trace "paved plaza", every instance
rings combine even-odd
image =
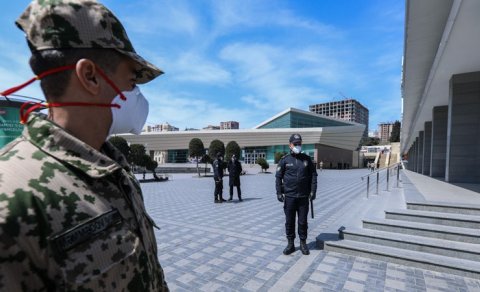
[[[359,227],[363,218],[382,217],[385,208],[405,208],[402,184],[397,189],[391,181],[390,191],[386,192],[385,178],[380,185],[378,197],[374,188],[367,200],[365,182],[359,178],[363,175],[368,174],[368,170],[325,170],[319,173],[317,198],[314,202],[315,208],[315,219],[309,218],[309,245],[312,253],[305,257],[298,249],[299,239],[295,242],[298,251],[288,256],[282,254],[285,245],[283,204],[277,201],[275,193],[275,178],[273,173],[259,174],[257,168],[247,168],[248,174],[241,177],[243,202],[238,202],[234,191],[234,201],[221,204],[214,204],[213,189],[214,185],[213,178],[198,178],[190,174],[173,175],[171,181],[142,184],[147,210],[161,229],[156,231],[160,261],[164,269],[169,286],[172,291],[449,291],[480,291],[480,281],[426,270],[320,250],[315,245],[315,236],[334,234],[339,227]],[[224,198],[228,199],[228,178],[224,178]]]

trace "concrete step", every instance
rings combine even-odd
[[[450,203],[440,202],[407,202],[407,209],[427,211],[436,212],[451,213],[467,215],[473,215],[480,216],[480,205],[461,204],[453,203],[455,204]]]
[[[325,248],[327,251],[336,252],[375,259],[405,265],[415,266],[415,267],[453,274],[465,277],[480,279],[480,264],[479,262],[449,257],[391,247],[361,242],[346,240],[331,242],[325,242]]]
[[[480,230],[474,229],[455,227],[431,224],[413,222],[396,220],[382,219],[367,219],[363,221],[363,228],[391,232],[435,238],[453,241],[459,241],[469,243],[480,244]]]
[[[433,238],[411,235],[368,229],[347,229],[342,231],[344,240],[356,241],[398,248],[406,249],[414,251],[423,252],[463,259],[470,260],[480,261],[480,244],[465,243]]]
[[[458,227],[467,228],[471,228],[480,229],[480,216],[445,213],[425,211],[413,210],[398,209],[396,210],[385,210],[385,218],[388,219],[408,221],[442,225]]]

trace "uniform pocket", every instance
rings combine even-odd
[[[118,210],[114,209],[78,225],[57,235],[51,240],[55,249],[61,254],[60,265],[66,285],[70,289],[74,289],[80,287],[98,288],[97,281],[100,277],[104,280],[115,278],[122,279],[130,278],[125,274],[126,270],[125,266],[132,261],[136,262],[135,254],[138,252],[140,241],[137,235],[131,231],[129,226],[125,220],[119,214]]]

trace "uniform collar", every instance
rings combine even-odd
[[[49,155],[62,162],[85,173],[92,178],[100,178],[113,172],[122,167],[128,169],[129,167],[125,157],[110,142],[105,142],[102,146],[101,151],[98,151],[67,132],[59,126],[47,119],[46,115],[38,113],[32,113],[29,117],[28,121],[24,129],[23,134],[30,142]]]

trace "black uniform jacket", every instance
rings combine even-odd
[[[213,165],[214,177],[215,181],[218,181],[222,179],[224,175],[223,160],[216,159],[213,161]]]
[[[239,186],[240,184],[240,175],[242,171],[242,167],[240,162],[238,160],[232,161],[231,160],[228,162],[229,180],[229,185],[232,186]]]
[[[311,159],[308,155],[302,153],[298,154],[291,153],[283,157],[282,157],[277,166],[276,177],[276,190],[277,194],[284,194],[288,197],[307,197],[311,193],[316,193],[317,187],[317,174],[316,169]]]

